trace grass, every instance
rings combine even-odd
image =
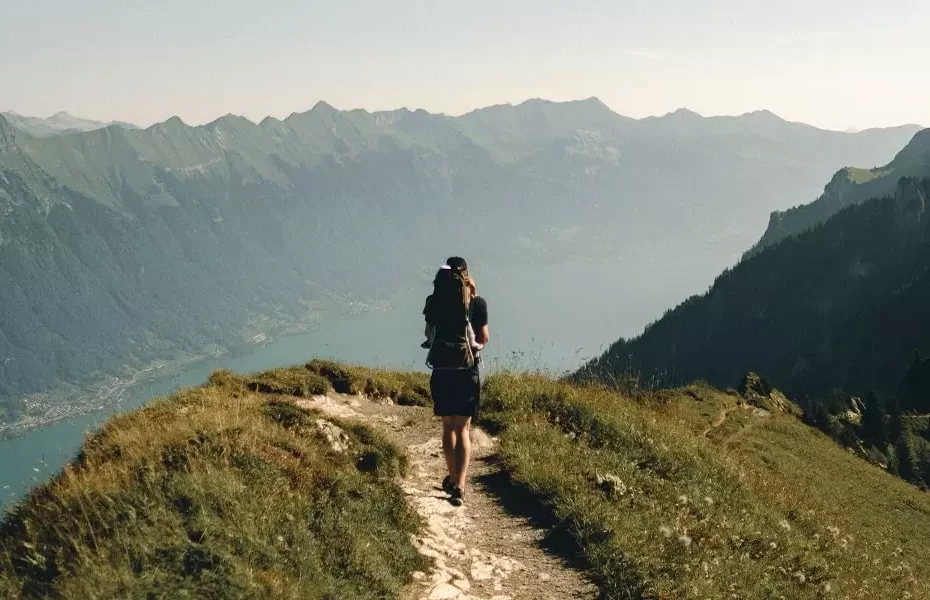
[[[184,391],[112,420],[87,441],[78,457],[52,482],[33,491],[0,525],[0,597],[111,598],[270,598],[367,599],[399,597],[412,571],[429,569],[410,541],[419,524],[395,482],[407,466],[404,455],[377,432],[296,407],[292,399],[334,391],[414,404],[429,403],[427,376],[312,361],[304,365],[246,376],[217,371],[204,387]],[[576,541],[586,566],[606,599],[753,598],[929,598],[930,586],[930,496],[849,453],[799,419],[793,404],[766,390],[722,392],[700,382],[680,389],[623,393],[603,387],[578,385],[537,375],[498,374],[487,379],[483,393],[484,425],[501,436],[500,462],[512,486],[528,494],[527,511],[542,512]],[[324,418],[345,431],[349,451],[335,450],[317,422]]]
[[[400,405],[415,406],[431,406],[431,399],[429,385],[429,375],[425,373],[393,371],[346,365],[325,360],[313,360],[305,365],[306,370],[325,378],[336,392],[351,395],[362,395],[379,400],[390,400]]]
[[[577,386],[537,376],[499,375],[488,379],[482,400],[486,424],[501,434],[501,461],[513,484],[527,490],[542,509],[575,538],[604,598],[930,598],[930,496],[850,454],[788,412],[767,412],[748,406],[737,394],[718,391],[705,385],[626,396],[606,388]],[[731,411],[720,426],[709,430],[724,410]]]
[[[331,381],[313,369],[298,367],[242,377],[226,372],[215,373],[205,387],[180,392],[110,421],[86,442],[77,458],[53,481],[32,491],[0,524],[0,597],[111,598],[261,598],[376,599],[397,597],[413,571],[429,568],[410,541],[420,524],[395,482],[407,465],[402,453],[374,431],[325,417],[347,433],[349,451],[335,451],[316,426],[319,414],[296,407],[286,396],[305,396],[325,391]],[[390,376],[382,383],[375,373],[346,369],[350,380],[399,397],[412,389],[413,376]]]
[[[846,167],[846,173],[848,178],[852,183],[861,184],[877,179],[888,174],[890,170],[883,171],[879,169],[867,169],[851,167]]]

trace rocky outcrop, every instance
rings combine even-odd
[[[927,199],[918,182],[910,178],[901,178],[897,185],[894,198],[894,205],[896,221],[899,227],[906,228],[915,227],[921,223],[926,209]]]
[[[12,151],[16,146],[16,142],[15,131],[13,127],[3,115],[0,115],[0,153]]]
[[[751,372],[745,375],[738,390],[740,395],[749,405],[772,412],[797,412],[797,407],[779,391],[771,386],[764,378],[755,373]]]

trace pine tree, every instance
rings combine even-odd
[[[874,391],[870,391],[865,400],[861,426],[862,435],[865,440],[876,445],[881,445],[888,439],[889,431],[887,413],[885,406]]]
[[[898,458],[898,472],[899,476],[908,481],[914,482],[918,474],[918,465],[911,440],[909,440],[910,434],[904,433],[898,440],[896,448],[896,454]]]

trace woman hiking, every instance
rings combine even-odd
[[[424,312],[429,351],[426,364],[432,369],[430,384],[435,415],[441,417],[443,430],[442,442],[448,473],[441,484],[454,506],[461,506],[464,502],[464,491],[471,452],[470,443],[470,423],[478,415],[480,386],[478,353],[489,340],[487,301],[477,295],[475,283],[468,271],[466,261],[460,257],[450,257],[436,275],[433,293],[427,299]]]

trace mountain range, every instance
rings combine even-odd
[[[138,129],[136,125],[118,121],[104,122],[76,117],[64,111],[60,111],[47,118],[40,118],[21,115],[12,111],[0,113],[13,127],[25,133],[35,137],[47,137],[72,133],[91,131],[111,126],[116,126],[128,129]]]
[[[112,125],[90,131],[41,138],[0,115],[0,337],[0,421],[13,419],[27,409],[22,396],[91,382],[151,363],[235,347],[256,331],[292,325],[353,300],[364,301],[427,282],[435,257],[465,252],[482,265],[537,268],[583,256],[609,257],[613,266],[590,277],[629,279],[631,287],[663,289],[658,302],[667,306],[732,261],[759,236],[767,214],[811,194],[842,164],[884,164],[919,128],[913,126],[848,134],[783,121],[768,111],[709,119],[685,110],[641,121],[620,116],[593,98],[564,104],[535,99],[516,106],[493,106],[457,118],[404,109],[386,112],[340,111],[324,103],[282,120],[267,118],[258,124],[230,114],[204,126],[190,127],[176,117],[142,130]],[[687,270],[691,281],[664,274],[671,269]]]

